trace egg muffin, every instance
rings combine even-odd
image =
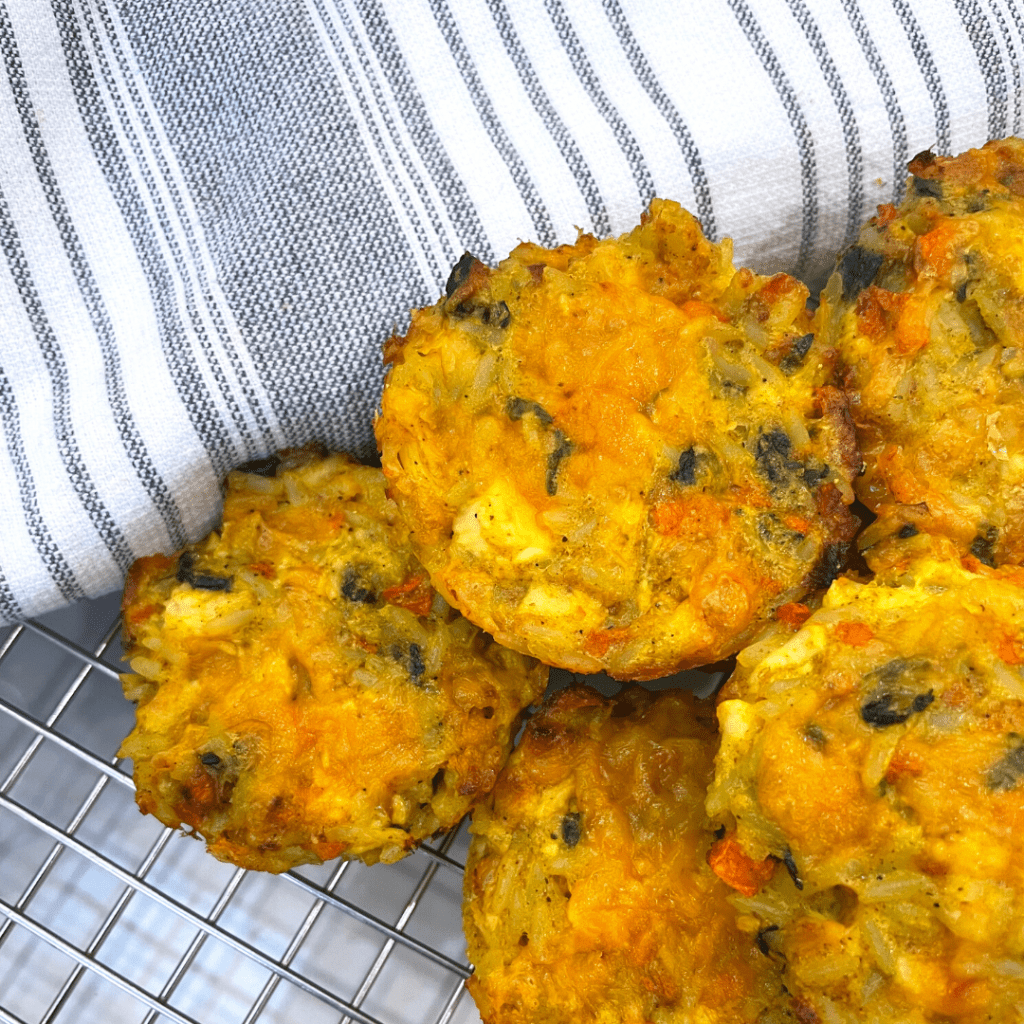
[[[697,1022],[708,1024],[783,1019],[758,1016],[769,1008],[784,1005],[777,966],[757,945],[756,931],[742,930],[726,898],[730,890],[707,866],[706,855],[712,836],[702,803],[711,774],[716,739],[712,706],[679,689],[654,694],[634,686],[609,699],[580,684],[554,695],[532,719],[492,794],[473,810],[463,907],[469,958],[476,971],[467,983],[486,1024]]]
[[[961,563],[951,540],[920,535],[901,541],[902,552],[887,544],[870,583],[841,577],[798,631],[739,653],[737,670],[723,689],[717,711],[723,737],[707,802],[710,817],[724,829],[711,858],[719,875],[737,890],[732,906],[759,919],[759,940],[784,968],[785,985],[814,1021],[1001,1022],[1015,1020],[1024,996],[1024,569],[991,569],[969,556]]]
[[[822,296],[817,327],[827,345],[838,348],[847,366],[845,380],[867,471],[854,484],[859,499],[873,511],[894,504],[910,509],[917,528],[942,534],[988,565],[1024,561],[1024,141],[1011,137],[951,158],[922,153],[911,162],[907,198],[900,206],[884,205],[862,231],[857,244],[846,251]]]
[[[240,866],[276,872],[337,857],[392,862],[426,838],[452,827],[494,783],[507,755],[523,709],[543,695],[548,671],[531,659],[504,649],[448,606],[432,587],[407,543],[407,530],[385,494],[381,470],[306,448],[261,461],[228,475],[222,528],[174,555],[143,557],[130,568],[123,600],[125,649],[133,673],[122,676],[125,695],[137,704],[135,727],[121,746],[120,756],[133,759],[138,807],[166,824],[203,837],[212,855]]]
[[[383,352],[388,368],[376,430],[389,492],[410,524],[411,542],[441,594],[501,643],[573,672],[606,672],[619,679],[649,679],[723,659],[750,640],[776,609],[833,579],[857,524],[849,511],[852,475],[861,467],[845,397],[834,381],[834,355],[811,334],[806,288],[789,276],[761,277],[731,265],[731,244],[707,241],[695,219],[674,202],[655,200],[637,228],[616,240],[581,234],[575,244],[549,249],[524,242],[494,270],[467,255],[455,267],[439,303],[414,312],[407,335],[389,339]]]

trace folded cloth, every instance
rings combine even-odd
[[[466,251],[494,263],[522,238],[550,245],[573,240],[578,229],[603,235],[627,231],[653,196],[675,198],[698,216],[711,238],[733,237],[738,261],[762,273],[786,270],[817,286],[862,220],[903,193],[906,162],[918,151],[954,152],[1021,130],[1024,15],[1013,0],[357,0],[10,0],[0,8],[0,48],[6,87],[0,90],[0,518],[0,622],[28,616],[117,587],[133,558],[195,540],[215,523],[223,475],[235,464],[313,439],[373,458],[372,419],[382,380],[380,345],[414,307],[436,301],[452,264]]]

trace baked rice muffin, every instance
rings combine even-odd
[[[871,583],[839,578],[799,631],[742,652],[717,706],[722,739],[706,808],[725,833],[719,842],[732,853],[718,874],[740,883],[732,905],[759,920],[760,942],[784,966],[784,982],[810,1020],[849,1022],[1007,1022],[1019,1020],[1024,993],[1024,569],[992,569],[969,557],[961,565],[951,540],[920,535],[886,547]]]
[[[123,603],[126,656],[133,672],[122,677],[126,696],[137,703],[136,724],[119,754],[133,759],[138,806],[167,825],[202,835],[214,856],[241,866],[276,872],[337,857],[395,862],[428,836],[451,828],[493,784],[510,748],[523,709],[545,691],[547,670],[532,660],[502,648],[453,610],[434,592],[408,546],[406,529],[384,494],[383,474],[337,453],[323,458],[307,447],[256,464],[228,476],[222,528],[173,556],[156,555],[138,560],[129,572]]]
[[[817,328],[826,344],[838,348],[847,365],[845,380],[867,472],[854,483],[858,498],[879,513],[888,504],[904,506],[904,524],[950,537],[960,549],[991,565],[1024,561],[1024,151],[1024,141],[1011,137],[951,158],[922,153],[913,160],[907,198],[899,207],[883,206],[862,231],[858,243],[844,253],[822,297]]]
[[[736,1024],[787,1020],[777,966],[757,942],[756,931],[742,931],[726,898],[731,890],[710,871],[705,859],[712,836],[703,808],[716,741],[711,702],[696,702],[688,691],[666,690],[655,695],[633,686],[610,700],[586,686],[575,686],[557,694],[532,718],[491,796],[474,808],[465,878],[464,919],[469,958],[476,970],[467,983],[485,1024],[671,1024]]]
[[[600,240],[582,233],[575,244],[549,249],[524,242],[494,271],[466,254],[453,271],[445,295],[435,306],[413,312],[409,332],[386,343],[387,374],[376,431],[389,491],[410,524],[412,544],[444,597],[503,644],[570,671],[607,672],[618,679],[649,679],[723,659],[748,642],[778,607],[833,579],[857,524],[846,507],[854,499],[849,481],[860,466],[844,395],[833,384],[833,355],[811,335],[804,286],[786,275],[765,278],[731,266],[731,243],[709,243],[695,219],[673,202],[655,200],[639,227],[618,239]]]

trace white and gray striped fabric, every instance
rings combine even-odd
[[[371,421],[382,381],[380,344],[413,307],[436,301],[451,266],[465,250],[494,263],[522,238],[551,244],[574,240],[578,228],[604,235],[628,230],[654,195],[679,199],[716,239],[733,236],[738,261],[761,272],[790,271],[816,285],[877,203],[899,200],[907,161],[921,149],[953,153],[1021,130],[1024,10],[1009,0],[0,0],[0,240],[0,622],[117,588],[132,558],[199,538],[215,522],[222,476],[235,464],[311,438],[372,457]]]

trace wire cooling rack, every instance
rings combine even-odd
[[[126,1022],[197,1024],[340,1024],[479,1024],[479,1015],[463,984],[470,973],[461,928],[461,887],[468,838],[466,826],[391,866],[339,861],[275,876],[222,864],[205,852],[204,844],[167,828],[136,810],[130,764],[115,757],[121,741],[133,726],[133,708],[121,695],[118,595],[111,595],[0,631],[0,1021],[4,1024],[120,1024]],[[650,685],[711,689],[717,679],[701,673],[685,673]],[[609,679],[586,678],[608,694],[619,687]],[[553,672],[552,689],[566,684],[570,674]]]
[[[136,809],[129,765],[115,757],[119,744],[133,725],[133,707],[121,696],[118,597],[113,595],[0,631],[0,1020],[9,1024],[159,1022],[319,1024],[325,1022],[472,1024],[480,1019],[463,983],[469,974],[460,922],[462,871],[467,843],[466,827],[392,866],[339,861],[274,876],[234,868],[210,858],[201,843],[166,828]]]

